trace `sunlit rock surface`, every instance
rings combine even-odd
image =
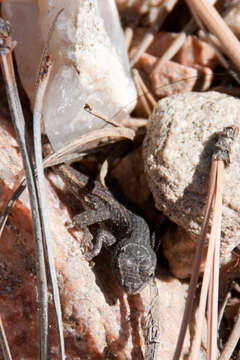
[[[216,133],[222,131],[224,127],[234,125],[239,126],[239,119],[240,101],[233,97],[215,92],[209,92],[201,93],[193,92],[168,97],[158,102],[150,118],[143,148],[145,169],[156,207],[174,222],[184,229],[184,232],[171,231],[172,242],[167,241],[163,251],[170,258],[171,270],[177,275],[184,276],[189,273],[189,261],[179,261],[186,256],[186,249],[188,248],[188,257],[194,253],[191,249],[198,241],[204,214],[204,208],[206,203],[211,159]],[[240,199],[238,188],[240,180],[240,144],[239,137],[232,147],[231,159],[232,163],[224,169],[223,204],[223,210],[221,240],[221,264],[226,264],[232,260],[232,250],[240,244],[240,223],[239,219]],[[182,267],[179,272],[177,266]],[[185,262],[186,268],[182,269]]]
[[[77,213],[78,201],[64,189],[58,176],[52,174],[46,184],[48,209],[51,237],[54,255],[62,308],[66,354],[66,359],[71,360],[87,359],[92,360],[120,359],[129,360],[142,360],[144,356],[148,314],[154,301],[154,290],[149,285],[139,295],[127,295],[118,287],[114,278],[111,265],[111,249],[102,251],[100,255],[94,259],[95,266],[91,266],[84,257],[85,239],[82,231],[70,229],[67,225],[71,223],[73,215]],[[2,235],[0,243],[0,312],[11,352],[14,360],[31,359],[37,359],[39,355],[39,324],[38,320],[39,308],[37,293],[35,246],[31,224],[31,216],[27,192],[24,192],[19,201],[15,204]],[[157,359],[168,360],[172,358],[180,326],[188,286],[175,279],[165,271],[158,268],[155,280],[159,294],[160,340]],[[22,168],[20,153],[9,122],[2,117],[0,112],[0,149],[1,153],[0,162],[0,213],[9,199],[18,180],[18,175]],[[51,347],[51,359],[58,359],[56,330],[50,292],[49,294],[50,310]],[[183,353],[187,353],[189,346],[189,336],[187,336]]]
[[[46,93],[43,110],[43,115],[46,131],[54,147],[59,148],[79,135],[92,128],[98,128],[106,125],[103,121],[91,116],[82,109],[87,102],[94,110],[111,118],[120,119],[126,117],[126,112],[131,110],[135,107],[136,92],[130,74],[127,55],[124,44],[124,39],[114,0],[71,0],[67,3],[63,0],[45,0],[33,1],[26,1],[8,2],[3,3],[4,13],[13,25],[14,29],[13,37],[19,42],[16,51],[17,60],[21,78],[32,103],[34,102],[35,85],[34,80],[36,76],[43,46],[48,37],[48,32],[59,10],[64,9],[57,21],[50,45],[50,52],[53,57],[54,64],[48,88]]]

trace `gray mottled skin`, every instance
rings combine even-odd
[[[96,233],[94,239],[93,249],[91,253],[91,258],[97,256],[100,252],[103,245],[108,246],[113,246],[113,272],[118,283],[128,294],[135,294],[140,292],[154,276],[156,265],[156,255],[151,247],[149,227],[143,218],[134,214],[117,201],[110,192],[106,189],[97,181],[93,181],[87,176],[66,165],[57,166],[57,170],[63,178],[74,195],[79,198],[86,211],[74,217],[74,225],[79,225],[83,228],[96,223],[101,223],[102,227]]]

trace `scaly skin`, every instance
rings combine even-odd
[[[118,283],[123,290],[130,294],[136,294],[140,292],[154,276],[156,265],[156,255],[151,247],[150,234],[149,227],[143,218],[134,214],[117,201],[110,192],[106,189],[97,181],[93,181],[87,176],[66,165],[61,165],[57,167],[57,172],[61,175],[71,191],[81,202],[87,210],[80,214],[74,217],[74,225],[85,227],[96,223],[100,223],[100,228],[95,235],[93,248],[90,258],[97,256],[100,252],[103,245],[108,246],[113,246],[113,272]]]

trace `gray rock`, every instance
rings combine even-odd
[[[221,130],[226,126],[235,124],[239,126],[240,101],[232,97],[215,92],[207,92],[205,93],[187,93],[168,97],[158,102],[149,120],[147,134],[144,143],[144,149],[143,153],[146,173],[155,202],[155,206],[174,222],[182,227],[193,241],[197,242],[203,218],[207,192],[210,166],[215,133]],[[240,182],[240,142],[236,141],[232,149],[231,162],[229,167],[225,168],[224,176],[223,210],[221,248],[221,263],[228,263],[231,258],[231,252],[240,242],[240,220],[239,216],[240,202],[240,194],[238,190]]]

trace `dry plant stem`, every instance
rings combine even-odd
[[[144,360],[158,360],[158,351],[161,340],[159,309],[160,304],[159,301],[159,293],[157,285],[154,278],[150,285],[150,294],[151,299],[153,299],[151,304],[150,309],[146,317],[146,323],[145,327],[147,332],[145,350],[144,356]]]
[[[238,74],[230,67],[228,62],[224,56],[222,54],[222,48],[221,44],[218,40],[214,35],[210,34],[206,31],[204,26],[202,22],[196,13],[195,10],[191,9],[192,13],[196,21],[201,29],[199,32],[199,38],[201,38],[206,41],[207,40],[211,45],[214,49],[217,57],[220,63],[226,70],[235,80],[238,84],[240,84],[240,80]]]
[[[25,190],[26,186],[26,178],[23,178],[11,197],[8,202],[5,208],[0,217],[0,238],[1,238],[4,227],[8,218],[8,216],[16,201],[21,195],[24,190]]]
[[[96,117],[104,121],[109,124],[113,125],[115,127],[121,127],[123,126],[119,123],[118,123],[111,119],[109,119],[102,114],[95,112],[90,105],[86,104],[85,103],[84,110],[86,111],[91,114],[91,115]]]
[[[224,21],[216,10],[208,1],[204,0],[186,0],[190,8],[194,10],[204,23],[211,33],[212,33],[217,37],[221,44],[224,52],[232,61],[235,65],[239,72],[240,70],[240,46],[239,41]]]
[[[144,95],[148,100],[152,106],[153,107],[155,107],[157,103],[157,102],[151,92],[147,87],[142,77],[139,72],[135,69],[132,71],[136,71],[136,74],[140,85],[142,89]]]
[[[173,58],[183,45],[185,41],[186,37],[186,33],[185,32],[181,32],[177,37],[165,52],[159,59],[156,64],[152,72],[153,73],[158,73],[161,67],[165,62],[170,60]]]
[[[202,329],[203,325],[205,311],[210,280],[215,249],[215,242],[218,236],[220,236],[221,226],[222,189],[223,175],[223,170],[224,164],[222,160],[218,160],[212,159],[212,166],[216,166],[216,182],[214,186],[214,192],[213,213],[212,224],[208,247],[207,257],[205,265],[200,298],[198,318],[196,324],[195,335],[193,347],[192,352],[192,360],[198,360],[200,351]],[[214,339],[212,339],[208,344],[212,347],[210,353],[214,356],[215,352],[215,344],[213,343]],[[212,357],[211,360],[215,360],[217,357]],[[217,320],[216,322],[216,329],[217,327]]]
[[[130,47],[132,42],[134,31],[133,33],[133,28],[131,27],[127,27],[124,32],[125,42],[126,49],[129,50]]]
[[[190,282],[188,296],[186,302],[182,321],[178,339],[174,355],[173,360],[179,360],[187,328],[191,315],[196,288],[199,276],[199,271],[202,257],[203,253],[203,249],[206,236],[208,223],[209,221],[212,204],[213,200],[217,169],[215,161],[214,163],[212,163],[209,180],[209,185],[208,198],[205,213],[201,230],[199,243],[197,247],[194,263],[193,270]]]
[[[223,317],[224,311],[229,299],[231,298],[231,293],[232,292],[228,291],[221,306],[219,310],[218,319],[218,328],[219,328]]]
[[[168,14],[172,11],[178,0],[165,0],[159,7],[157,10],[156,17],[147,34],[146,34],[136,50],[133,57],[130,60],[130,66],[133,67],[136,63],[140,57],[147,49],[150,46],[154,39],[154,36],[161,26],[165,20]]]
[[[218,348],[217,347],[218,320],[218,314],[219,274],[219,258],[221,231],[222,208],[223,180],[224,162],[220,160],[213,160],[217,162],[218,166],[217,167],[216,192],[215,206],[214,210],[216,213],[216,227],[214,240],[215,246],[213,258],[213,264],[211,277],[210,290],[210,294],[208,298],[210,312],[208,312],[208,331],[209,345],[207,348],[207,359],[212,360],[217,359]],[[213,219],[214,222],[214,216]]]
[[[11,51],[13,50],[6,47],[4,52],[0,51],[2,69],[4,77],[12,119],[17,136],[21,151],[26,174],[31,206],[33,229],[36,243],[35,247],[36,257],[37,276],[39,297],[39,317],[40,339],[40,359],[44,360],[47,359],[48,353],[48,297],[46,273],[44,258],[44,254],[43,243],[38,200],[35,181],[33,173],[33,165],[29,155],[28,146],[26,142],[26,132],[24,119],[16,84],[13,65]],[[6,40],[9,42],[11,41],[10,37]]]
[[[169,47],[163,55],[159,59],[153,69],[152,74],[157,73],[159,72],[161,67],[165,62],[170,60],[174,57],[184,44],[187,34],[192,32],[195,28],[195,23],[193,19],[191,19],[188,23],[183,29],[183,30],[177,37]]]
[[[43,66],[43,62],[44,62],[47,55],[50,44],[54,30],[55,30],[56,23],[59,17],[63,11],[65,9],[61,8],[56,15],[50,28],[48,32],[47,41],[43,50],[42,53],[39,65],[38,76],[36,82],[36,89],[38,89],[39,81],[40,83],[41,74]]]
[[[143,118],[135,118],[129,117],[127,118],[122,120],[122,122],[121,122],[124,127],[136,129],[143,127],[146,127],[148,120]]]
[[[0,318],[0,340],[1,348],[3,355],[4,360],[12,360],[12,358],[8,344],[6,336],[3,325],[1,317]]]
[[[37,188],[40,206],[40,212],[45,243],[46,252],[53,297],[53,302],[55,314],[58,339],[59,358],[62,360],[66,359],[65,358],[64,339],[63,332],[62,316],[60,300],[53,252],[52,245],[52,241],[50,233],[50,228],[48,218],[48,212],[46,198],[46,193],[44,172],[42,155],[41,134],[42,106],[45,92],[49,77],[52,64],[48,56],[47,60],[42,62],[42,66],[40,70],[40,77],[38,83],[38,87],[36,95],[33,117],[34,148],[36,168],[35,172],[38,185],[38,188]]]
[[[240,306],[239,306],[237,315],[236,316],[236,321],[234,325],[231,333],[228,339],[220,356],[219,360],[229,360],[239,340],[240,328]],[[240,358],[238,357],[237,357],[238,359]]]
[[[139,74],[137,70],[135,69],[134,68],[132,72],[133,74],[133,79],[137,90],[138,96],[146,113],[147,117],[149,117],[151,113],[151,110],[147,102],[144,91],[143,90],[142,86],[139,79]]]
[[[107,128],[94,130],[89,133],[83,135],[71,142],[61,149],[52,154],[51,154],[44,159],[44,168],[50,167],[60,163],[64,162],[64,156],[65,156],[80,149],[85,145],[97,141],[99,141],[107,137],[110,137],[114,139],[120,139],[125,138],[131,140],[133,140],[135,136],[135,132],[134,130],[122,127],[117,127],[115,128]]]

